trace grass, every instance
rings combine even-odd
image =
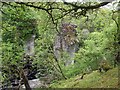
[[[106,71],[108,72],[103,72],[101,73],[97,70],[90,73],[91,74],[86,74],[83,79],[77,79],[81,77],[81,75],[78,75],[72,78],[66,80],[62,80],[51,84],[50,87],[51,88],[118,88],[118,67],[117,67],[115,68],[114,68],[110,70]]]

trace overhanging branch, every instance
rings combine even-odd
[[[53,4],[49,3],[47,3],[45,4],[49,6],[48,7],[43,5],[37,5],[30,2],[16,2],[16,4],[23,5],[34,8],[45,11],[46,13],[47,11],[47,13],[51,19],[54,25],[56,21],[56,20],[60,19],[67,15],[72,13],[76,13],[77,14],[78,13],[80,15],[84,15],[85,17],[86,12],[91,9],[96,9],[108,4],[109,3],[111,2],[102,2],[98,4],[86,6],[80,5],[75,4],[78,2],[74,3],[71,3],[67,2],[64,0],[63,1],[63,5],[67,5],[72,6],[67,8],[63,7],[59,7],[59,4],[58,6],[54,5],[56,6],[53,5],[57,3],[51,3]],[[57,17],[53,16],[53,15],[52,11],[54,10],[58,10],[62,13],[63,13],[63,15],[61,14],[59,17]],[[80,11],[78,12],[77,13],[78,9],[81,9],[81,13]],[[111,0],[113,1],[115,0]]]
[[[21,4],[31,7],[38,9],[43,10],[47,12],[51,18],[54,24],[54,20],[63,18],[63,17],[72,12],[72,11],[77,12],[78,9],[81,9],[83,11],[87,11],[91,9],[96,9],[108,4],[109,3],[111,2],[102,2],[98,4],[94,5],[86,6],[79,5],[72,3],[67,2],[64,0],[63,1],[65,5],[68,5],[73,7],[71,8],[66,9],[63,7],[54,7],[54,5],[53,5],[49,8],[41,7],[43,6],[38,6],[30,4],[23,2],[16,2],[17,4]],[[55,10],[53,9],[58,10],[59,10],[63,12],[64,13],[66,13],[61,16],[57,18],[53,19],[53,17],[52,13],[50,13],[51,10]],[[52,4],[48,4],[49,6]],[[111,0],[113,1],[115,0]]]
[[[99,4],[90,6],[79,6],[75,4],[66,2],[64,2],[64,4],[68,5],[72,5],[70,6],[80,9],[96,9],[103,6],[108,4],[109,3],[111,2],[103,2]]]

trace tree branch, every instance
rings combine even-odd
[[[56,62],[61,73],[64,79],[67,79],[63,72],[58,60],[54,55],[54,58]]]
[[[65,7],[59,7],[59,5],[55,6],[57,5],[53,5],[57,3],[50,3],[50,2],[45,4],[47,5],[45,7],[42,3],[42,5],[33,5],[33,3],[30,3],[26,2],[28,3],[24,2],[16,2],[16,4],[22,4],[26,6],[34,8],[45,11],[46,12],[47,12],[53,23],[54,25],[55,23],[55,21],[62,18],[67,15],[71,13],[72,12],[77,12],[78,9],[81,9],[83,11],[87,11],[91,9],[96,9],[103,6],[108,4],[109,3],[111,2],[102,2],[98,4],[94,5],[86,6],[78,5],[76,4],[77,2],[75,4],[73,3],[65,2],[67,1],[63,0],[64,4],[67,5],[72,6],[72,9],[71,7],[66,9]],[[62,14],[63,12],[64,14],[56,18],[52,16],[54,15],[50,12],[53,10],[60,10]],[[82,14],[83,13],[79,14],[82,15]],[[115,0],[111,0],[113,1]]]
[[[71,3],[65,2],[65,0],[63,0],[64,4],[69,5],[70,5],[76,9],[96,9],[100,7],[108,4],[109,3],[111,2],[103,2],[95,5],[87,6],[79,6],[75,4]],[[115,0],[111,0],[113,1]]]

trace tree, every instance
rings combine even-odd
[[[17,72],[22,68],[23,68],[26,62],[22,62],[24,61],[24,52],[24,48],[26,40],[32,36],[30,35],[36,34],[36,28],[37,22],[36,24],[35,18],[31,12],[32,10],[29,9],[24,6],[17,6],[17,8],[11,6],[16,4],[14,3],[11,4],[13,5],[3,5],[2,10],[4,12],[2,16],[2,21],[3,19],[2,25],[3,29],[2,30],[2,41],[3,39],[2,46],[2,51],[3,49],[2,56],[2,65],[3,63],[2,71],[4,78],[13,83],[15,82],[12,79],[20,78],[20,72]],[[29,10],[29,14],[28,12]],[[11,78],[10,76],[11,74]]]
[[[35,48],[36,52],[34,57],[31,57],[34,59],[34,63],[38,63],[38,67],[48,69],[43,73],[57,73],[57,74],[59,78],[61,72],[64,77],[65,70],[59,68],[63,65],[59,65],[53,53],[53,47],[54,37],[56,33],[60,33],[59,30],[59,25],[67,18],[71,19],[71,21],[76,22],[77,22],[78,26],[78,37],[80,42],[81,48],[78,52],[76,57],[76,61],[82,63],[76,65],[76,63],[74,67],[76,71],[72,71],[73,67],[70,73],[68,72],[70,74],[74,74],[78,73],[79,66],[84,71],[88,66],[93,64],[94,62],[93,68],[96,68],[96,60],[100,59],[104,54],[107,58],[108,57],[115,51],[113,48],[115,46],[118,48],[118,44],[119,38],[118,38],[117,39],[117,44],[117,45],[112,44],[114,43],[112,42],[116,42],[116,40],[113,39],[115,34],[118,37],[120,36],[119,35],[115,33],[117,23],[111,23],[111,19],[109,10],[104,10],[100,8],[105,5],[112,2],[80,2],[82,3],[76,2],[70,3],[63,0],[64,1],[60,3],[52,2],[40,2],[36,3],[28,2],[2,2],[2,7],[1,11],[3,15],[2,16],[3,21],[2,25],[3,31],[2,29],[3,44],[2,42],[3,53],[2,57],[3,61],[2,64],[6,66],[5,68],[9,75],[11,71],[10,71],[8,67],[12,65],[22,66],[23,64],[21,62],[23,55],[24,51],[23,49],[25,44],[25,40],[30,40],[27,38],[29,38],[34,34],[36,35],[35,42]],[[94,29],[90,35],[87,36],[89,37],[85,40],[81,38],[81,30],[85,28],[89,29]],[[115,12],[114,16],[115,15],[113,19],[115,19],[114,21],[117,22],[115,17],[117,15]],[[111,27],[109,28],[110,30],[107,29],[110,23]],[[7,78],[10,76],[6,76]],[[110,36],[108,34],[109,32]],[[92,22],[92,27],[91,25]],[[67,68],[66,71],[67,73]],[[56,70],[57,72],[54,71]]]

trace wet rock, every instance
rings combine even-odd
[[[41,81],[38,79],[32,79],[34,80],[30,80],[28,81],[31,88],[39,88],[43,86],[44,86],[42,81]],[[22,84],[21,89],[22,90],[22,88],[25,88],[24,84],[23,86]]]

